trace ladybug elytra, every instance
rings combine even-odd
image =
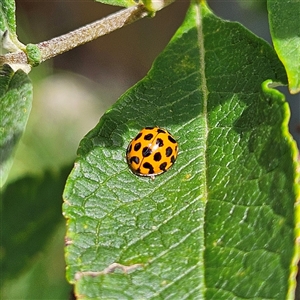
[[[126,153],[127,163],[134,174],[141,176],[148,176],[153,178],[157,175],[164,173],[174,164],[178,154],[178,143],[168,131],[159,127],[144,127],[138,134],[129,144]]]

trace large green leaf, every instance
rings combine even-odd
[[[299,254],[295,247],[295,228],[299,221],[295,216],[294,205],[298,191],[295,185],[296,147],[287,130],[289,110],[282,94],[270,88],[271,82],[286,82],[285,71],[272,48],[237,23],[226,22],[214,16],[204,4],[192,3],[185,20],[165,50],[157,59],[146,77],[122,96],[119,100],[101,119],[98,125],[81,141],[75,166],[68,180],[64,194],[64,213],[68,221],[66,257],[67,263],[67,277],[75,286],[76,294],[82,299],[233,299],[256,298],[290,299],[294,289],[296,261]],[[179,141],[179,155],[174,167],[153,180],[136,176],[130,172],[125,159],[126,146],[142,127],[153,125],[167,128]]]
[[[6,179],[12,163],[12,156],[17,145],[24,131],[31,110],[32,102],[32,85],[28,75],[21,70],[14,72],[8,65],[4,65],[0,71],[0,187],[3,185]]]
[[[268,0],[268,7],[270,27],[273,43],[278,55],[285,67],[287,72],[290,92],[294,94],[300,92],[300,26],[299,22],[300,14],[300,1],[296,0]]]

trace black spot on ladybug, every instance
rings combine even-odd
[[[140,164],[139,163],[139,158],[136,156],[134,156],[130,158],[130,163]]]
[[[141,148],[141,143],[140,142],[136,144],[135,143],[134,150],[137,151]]]
[[[143,157],[147,157],[150,156],[152,152],[151,148],[147,147],[144,147],[142,151],[142,153]]]
[[[169,135],[168,136],[168,140],[173,143],[176,144],[177,144],[177,143],[173,137]]]
[[[170,157],[173,151],[171,147],[167,147],[166,150],[166,156],[169,157]]]
[[[175,161],[176,160],[174,156],[173,157],[172,155],[171,160],[172,165]]]
[[[162,129],[158,128],[157,131],[157,133],[167,133]]]
[[[160,161],[162,157],[161,153],[158,152],[154,154],[154,160],[158,162],[159,161]]]
[[[165,171],[166,171],[167,163],[165,162],[163,163],[159,166],[159,168],[160,170]]]
[[[149,169],[148,174],[153,174],[154,172],[153,166],[149,163],[147,162],[143,164],[143,166],[145,169]]]
[[[134,140],[136,141],[137,140],[142,136],[142,133],[139,133],[135,138]]]
[[[148,134],[144,136],[144,140],[151,140],[153,138],[153,134],[151,133]]]
[[[152,130],[155,128],[153,127],[146,127],[143,129]]]
[[[160,146],[158,147],[163,147],[164,145],[163,140],[159,138],[157,138],[156,143],[156,145]]]

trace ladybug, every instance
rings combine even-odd
[[[129,144],[126,153],[127,162],[133,173],[139,176],[148,176],[154,179],[154,177],[167,171],[174,163],[178,154],[178,143],[168,131],[159,127],[144,127],[138,134]]]

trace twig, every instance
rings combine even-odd
[[[148,11],[145,7],[141,5],[137,5],[120,11],[102,19],[87,25],[63,35],[52,39],[48,41],[42,42],[37,45],[41,52],[41,62],[53,57],[57,55],[65,52],[78,46],[93,40],[99,37],[107,34],[113,31],[131,23],[148,15]]]
[[[129,7],[102,19],[60,36],[47,41],[42,42],[36,45],[40,51],[40,59],[38,63],[42,62],[74,48],[116,30],[147,16],[150,12],[142,5],[136,5],[138,6]],[[19,52],[9,53],[5,55],[0,55],[0,65],[6,64],[13,65],[28,65],[28,59],[26,53],[22,51]]]

